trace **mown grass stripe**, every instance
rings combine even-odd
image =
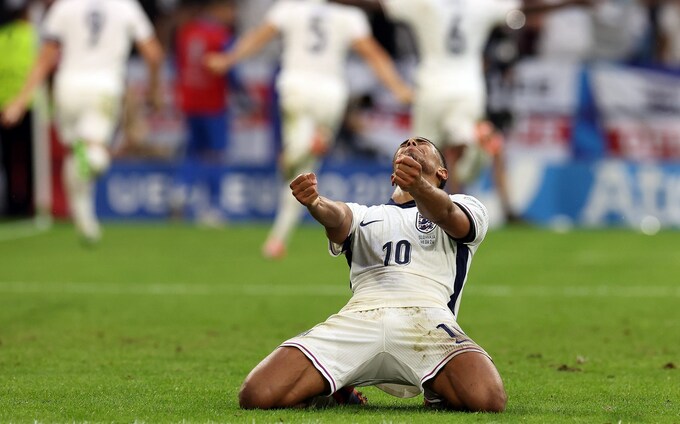
[[[352,293],[345,286],[327,285],[254,284],[242,285],[217,285],[181,283],[160,283],[137,285],[131,283],[57,282],[38,282],[0,281],[0,292],[21,294],[44,293],[131,295],[194,295],[198,296],[223,294],[228,295],[236,294],[250,296],[348,296]],[[619,286],[613,285],[579,286],[551,286],[545,285],[515,286],[499,284],[500,285],[472,285],[466,288],[466,295],[497,297],[568,297],[572,298],[585,297],[661,298],[668,297],[680,297],[680,286]]]

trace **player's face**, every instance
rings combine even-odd
[[[417,137],[415,138],[411,138],[401,143],[394,157],[395,161],[397,157],[403,154],[411,157],[421,164],[424,174],[435,174],[437,170],[441,167],[438,153],[432,143],[426,139]]]

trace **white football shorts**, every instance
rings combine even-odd
[[[414,135],[428,138],[441,149],[450,146],[473,144],[476,142],[476,124],[484,118],[485,93],[477,90],[471,90],[465,93],[455,94],[429,89],[423,89],[416,93],[413,106],[413,131]]]
[[[334,78],[324,78],[312,73],[290,72],[280,76],[277,82],[283,127],[283,152],[287,157],[283,159],[289,163],[297,163],[311,152],[314,136],[319,129],[323,129],[328,136],[326,141],[331,144],[334,139],[334,135],[341,123],[345,113],[348,99],[348,90],[345,83]]]
[[[284,342],[281,346],[295,347],[302,351],[328,382],[332,393],[345,386],[369,386],[374,385],[390,394],[400,397],[411,397],[423,392],[423,383],[433,378],[448,361],[460,353],[474,351],[490,356],[460,329],[449,309],[440,308],[405,307],[401,308],[382,308],[363,311],[342,311],[329,317],[326,321],[299,335]]]
[[[75,142],[82,139],[92,143],[110,144],[117,126],[120,114],[122,94],[120,84],[105,76],[91,75],[85,78],[81,76],[59,76],[56,81],[54,91],[57,125],[62,143],[66,145],[71,145]]]

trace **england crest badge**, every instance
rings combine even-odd
[[[419,212],[417,212],[416,217],[416,227],[419,232],[424,233],[430,233],[436,226],[435,224],[426,218],[422,216]]]

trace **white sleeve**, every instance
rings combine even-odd
[[[350,40],[356,40],[368,37],[368,36],[372,35],[369,22],[365,14],[361,10],[357,9],[351,16],[350,22],[348,22],[348,31],[350,35]]]
[[[63,3],[57,2],[48,10],[43,24],[42,37],[45,39],[55,41],[60,41],[65,33],[66,25],[68,25],[66,17]]]
[[[354,203],[346,203],[350,209],[353,215],[352,220],[351,226],[345,242],[341,244],[335,243],[329,240],[329,253],[333,256],[339,256],[347,250],[347,246],[344,244],[350,241],[352,236],[358,227],[359,224],[364,217],[368,209],[368,206],[361,205]]]
[[[288,12],[291,8],[288,1],[277,1],[267,12],[265,17],[265,21],[278,29],[281,29],[289,19]]]
[[[464,212],[470,218],[473,232],[470,239],[464,241],[465,244],[474,245],[479,245],[484,238],[487,232],[489,224],[489,218],[487,209],[479,200],[471,196],[459,194],[449,196],[453,202],[457,204]]]
[[[153,27],[148,17],[138,2],[132,2],[131,15],[132,20],[131,25],[131,32],[132,38],[136,41],[141,41],[146,40],[152,37],[154,33]]]

